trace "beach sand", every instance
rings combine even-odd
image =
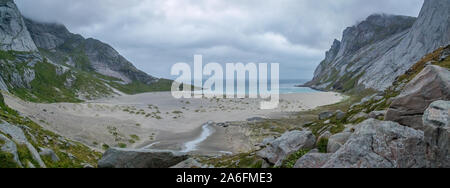
[[[313,109],[317,107],[336,103],[342,100],[343,96],[337,93],[325,92],[286,94],[281,95],[279,108],[271,110],[259,110],[261,99],[174,99],[170,92],[157,92],[134,95],[128,95],[76,104],[69,103],[41,104],[26,102],[10,95],[5,95],[5,102],[11,107],[21,112],[23,116],[28,117],[45,128],[69,138],[83,143],[101,151],[104,144],[113,147],[126,144],[127,148],[155,148],[160,149],[183,150],[185,143],[196,139],[202,134],[204,124],[211,121],[216,123],[242,121],[255,117],[266,118],[274,118],[286,113],[303,111]],[[252,149],[253,145],[248,140],[249,130],[243,127],[235,126],[226,128],[222,127],[212,126],[210,135],[201,142],[193,152],[199,154],[232,153],[244,152]]]

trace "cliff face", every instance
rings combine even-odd
[[[417,20],[414,18],[402,16],[376,15],[371,16],[364,21],[357,25],[346,29],[343,34],[342,42],[335,42],[323,61],[316,70],[313,80],[306,84],[316,89],[327,90],[347,91],[357,87],[371,88],[378,90],[383,90],[390,86],[397,76],[402,74],[425,55],[442,46],[449,44],[450,40],[450,25],[449,20],[450,0],[425,0],[424,5]],[[339,52],[335,53],[337,49]]]
[[[157,79],[139,70],[110,46],[98,40],[90,38],[86,39],[81,36],[69,32],[64,25],[49,23],[40,23],[29,19],[25,19],[25,22],[38,48],[46,52],[45,55],[53,61],[60,64],[65,64],[87,70],[93,70],[100,74],[113,77],[121,80],[121,83],[128,84],[136,81],[148,84],[154,83]]]
[[[94,99],[116,95],[115,89],[130,94],[154,91],[164,91],[170,89],[171,81],[154,78],[139,70],[128,61],[109,45],[94,39],[86,39],[80,35],[69,32],[64,25],[47,23],[39,23],[28,19],[24,19],[13,0],[0,0],[0,90],[7,91],[25,100],[36,102],[77,102],[84,99]]]
[[[25,52],[34,51],[38,51],[27,29],[20,13],[13,0],[0,0],[0,50],[6,51],[10,50],[19,51],[27,51]]]

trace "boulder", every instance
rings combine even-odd
[[[111,148],[105,152],[102,158],[98,163],[98,168],[168,168],[177,164],[189,158],[184,153],[180,153],[172,151],[154,150],[127,149],[116,148]]]
[[[13,155],[13,159],[15,163],[17,163],[18,166],[23,167],[18,154],[17,152],[17,148],[16,144],[7,137],[2,134],[0,134],[0,141],[3,141],[4,143],[2,146],[0,143],[0,151],[6,152],[11,154]]]
[[[327,153],[309,152],[309,153],[305,155],[297,161],[295,165],[294,164],[294,168],[320,168],[328,161],[332,154]]]
[[[341,120],[345,118],[346,114],[346,113],[340,110],[337,110],[335,113],[336,118],[337,120]]]
[[[334,113],[332,112],[326,111],[328,112],[323,112],[319,114],[319,120],[323,120],[328,119],[332,117],[333,117]]]
[[[428,167],[435,168],[450,168],[450,134],[449,121],[450,105],[450,101],[436,101],[431,104],[429,108],[425,112],[423,117],[424,129],[425,129],[424,134],[427,150],[426,156],[429,163]]]
[[[405,126],[420,130],[424,130],[422,118],[424,112],[432,102],[439,100],[450,100],[450,71],[444,68],[437,66],[432,65],[428,66],[411,81],[406,85],[404,89],[398,97],[394,99],[386,114],[385,120],[397,122]]]
[[[327,132],[322,133],[317,140],[320,141],[322,139],[329,139],[332,135],[333,134],[329,131],[325,131]]]
[[[0,121],[0,131],[11,136],[13,141],[20,145],[22,145],[26,146],[30,153],[32,157],[40,166],[40,167],[44,168],[46,167],[45,163],[41,159],[39,154],[32,144],[28,142],[27,138],[21,128],[18,127],[14,125],[12,125],[6,122],[1,122],[1,119]]]
[[[381,117],[384,117],[387,111],[383,110],[384,111],[374,111],[370,112],[368,116],[369,116],[369,118],[377,119]]]
[[[206,166],[201,164],[198,161],[192,158],[190,158],[186,160],[181,162],[178,164],[171,167],[172,168],[178,168],[176,169],[185,168],[203,168]]]
[[[59,158],[56,154],[52,149],[44,148],[40,148],[41,152],[40,150],[39,154],[44,157],[49,157],[53,162],[57,162],[61,160]]]
[[[351,117],[349,121],[352,122],[353,122],[359,119],[364,118],[368,118],[368,114],[363,112],[361,112]]]
[[[290,155],[302,149],[313,149],[315,145],[316,138],[311,131],[291,131],[293,132],[288,132],[284,134],[280,137],[274,140],[273,142],[269,143],[267,147],[257,153],[258,156],[264,159],[268,162],[276,166],[281,166],[284,160]]]
[[[352,134],[351,132],[343,132],[332,136],[328,139],[327,152],[330,153],[334,153],[338,150],[345,144]]]
[[[337,152],[333,154],[323,167],[324,168],[422,168],[426,167],[425,152],[425,145],[423,133],[422,131],[413,129],[394,122],[382,121],[373,119],[369,119],[360,124],[355,132],[350,138],[345,145],[340,148]]]

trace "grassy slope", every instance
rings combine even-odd
[[[29,142],[37,149],[40,147],[49,148],[55,151],[60,160],[59,162],[54,162],[49,158],[43,157],[44,163],[50,168],[81,168],[83,163],[88,163],[94,166],[96,166],[98,158],[102,155],[99,153],[94,151],[80,143],[72,141],[68,141],[67,143],[61,139],[62,137],[50,131],[44,129],[29,119],[22,117],[15,111],[6,106],[3,101],[3,96],[0,92],[0,119],[13,125],[19,125],[26,126],[28,129],[21,127],[27,137]],[[29,161],[36,166],[38,166],[36,162],[32,158],[26,147],[22,145],[18,145],[18,153],[22,163]],[[0,167],[17,167],[10,160],[11,155],[3,152],[0,155]],[[48,143],[44,143],[45,137],[52,138]],[[75,160],[70,158],[69,153],[75,156]],[[34,137],[37,142],[33,141],[32,137]],[[66,144],[69,142],[73,144]]]

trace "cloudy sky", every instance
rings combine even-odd
[[[374,13],[384,13],[417,16],[424,0],[263,0],[118,0],[15,0],[23,15],[36,20],[48,22],[56,22],[65,24],[71,32],[98,39],[111,45],[140,69],[154,76],[170,78],[170,67],[177,62],[192,62],[194,53],[204,55],[204,62],[233,63],[239,62],[246,63],[280,63],[280,74],[283,79],[307,79],[311,78],[316,66],[324,58],[324,54],[335,38],[340,39],[343,31],[347,26],[353,25]]]

